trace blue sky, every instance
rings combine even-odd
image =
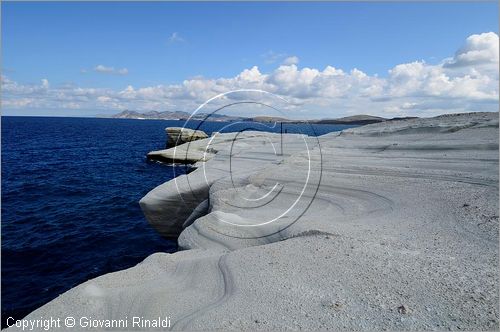
[[[256,65],[260,73],[271,73],[288,57],[294,56],[300,59],[297,67],[323,70],[327,65],[349,72],[355,67],[371,77],[385,77],[395,65],[424,60],[427,65],[438,65],[445,59],[453,56],[471,35],[492,32],[498,33],[498,3],[260,3],[173,3],[167,2],[125,3],[70,3],[54,2],[46,3],[2,2],[2,43],[3,75],[18,85],[37,85],[43,79],[49,80],[51,88],[70,86],[91,89],[110,89],[118,92],[130,85],[136,88],[178,84],[185,80],[202,77],[210,79],[231,78]],[[90,114],[89,103],[77,108],[81,114]],[[15,113],[14,107],[6,106],[5,110]],[[35,104],[31,103],[27,108],[36,109]],[[108,104],[106,110],[113,111]]]

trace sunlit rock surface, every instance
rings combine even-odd
[[[98,277],[74,288],[31,314],[29,318],[44,316],[91,316],[96,319],[121,319],[125,316],[159,317],[170,316],[174,330],[283,330],[287,329],[400,330],[475,330],[498,329],[499,310],[498,275],[498,113],[476,113],[375,124],[318,137],[261,133],[225,134],[194,142],[195,153],[211,149],[211,159],[196,164],[197,170],[153,189],[140,202],[148,221],[164,236],[179,235],[179,244],[184,250],[174,254],[156,253],[134,268]]]
[[[165,129],[167,136],[167,147],[171,147],[183,144],[189,142],[206,138],[209,136],[203,131],[180,127],[168,127]]]

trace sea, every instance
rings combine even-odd
[[[7,317],[19,319],[73,287],[92,278],[136,265],[149,255],[156,252],[176,252],[177,242],[162,238],[145,220],[138,202],[149,190],[189,170],[186,166],[167,165],[146,160],[146,154],[150,151],[165,148],[165,127],[183,127],[185,121],[88,118],[40,117],[3,117],[1,119],[1,302],[2,328],[6,326]],[[275,124],[190,121],[185,127],[203,130],[207,133],[252,130],[320,135],[352,127],[345,125]]]

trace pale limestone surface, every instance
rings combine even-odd
[[[147,158],[151,160],[155,160],[168,163],[177,163],[190,164],[199,161],[208,161],[213,156],[213,152],[197,148],[200,145],[194,144],[198,140],[202,140],[209,137],[206,133],[200,130],[193,130],[188,128],[178,127],[167,127],[165,129],[167,136],[166,149],[148,152]],[[189,153],[187,153],[187,149],[184,145],[190,146]]]
[[[206,138],[209,136],[203,131],[180,127],[168,127],[165,129],[167,136],[167,147],[171,147],[189,142]]]
[[[499,329],[498,258],[498,113],[479,113],[369,125],[316,138],[299,135],[281,135],[250,132],[219,135],[209,144],[209,139],[195,142],[199,149],[212,148],[217,152],[208,162],[196,164],[197,170],[155,188],[140,201],[149,223],[167,237],[181,232],[178,243],[184,250],[174,254],[156,253],[135,267],[91,280],[71,290],[32,313],[28,317],[53,316],[91,316],[97,319],[120,319],[127,315],[151,318],[169,315],[175,330],[286,330],[290,329],[397,330]]]

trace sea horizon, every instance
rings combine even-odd
[[[125,329],[192,331],[401,331],[498,330],[500,326],[499,175],[500,55],[498,1],[280,1],[6,1],[1,2],[1,290],[1,330],[14,331],[120,330]]]

